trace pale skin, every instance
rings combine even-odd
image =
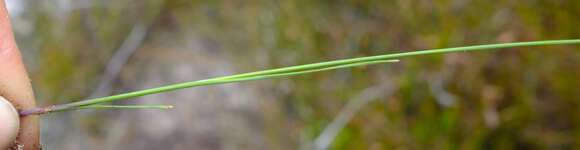
[[[7,12],[4,0],[0,0],[0,95],[12,104],[17,110],[32,108],[36,107],[35,101],[31,86],[30,80],[21,59],[21,55],[15,42],[13,33],[11,29],[10,19]],[[34,150],[39,149],[39,131],[38,116],[33,115],[24,117],[11,117],[10,112],[14,111],[9,107],[5,107],[1,106],[0,111],[0,138],[0,149],[5,149],[8,147],[19,147],[25,150]],[[18,125],[18,120],[21,128],[15,128],[14,125]],[[17,134],[16,137],[10,135],[12,134]]]

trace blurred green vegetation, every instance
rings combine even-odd
[[[84,98],[93,90],[107,61],[135,24],[141,23],[149,26],[150,34],[134,57],[140,58],[144,53],[161,53],[171,45],[185,45],[194,39],[202,43],[202,48],[234,58],[230,60],[239,72],[243,72],[329,60],[424,49],[504,42],[580,38],[580,1],[574,0],[441,0],[437,1],[423,0],[412,1],[356,0],[235,1],[173,0],[119,0],[115,1],[66,2],[70,8],[62,9],[53,1],[28,1],[22,19],[29,23],[30,32],[17,32],[20,46],[25,52],[40,104],[60,103]],[[277,106],[265,105],[260,107],[279,107],[280,111],[262,108],[268,121],[264,125],[268,147],[294,149],[307,145],[317,137],[347,103],[349,99],[369,87],[388,83],[396,88],[393,93],[386,92],[361,110],[338,135],[332,144],[331,149],[577,149],[580,145],[580,57],[579,46],[551,46],[545,47],[515,48],[503,51],[465,53],[407,58],[395,65],[375,66],[320,73],[287,79],[276,80],[263,92],[275,94]],[[442,104],[441,93],[452,95],[450,104]],[[147,67],[129,62],[128,68]],[[128,91],[126,87],[116,92]]]

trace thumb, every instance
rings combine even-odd
[[[17,135],[19,126],[19,117],[18,113],[11,103],[7,101],[7,100],[0,96],[0,149],[5,149],[9,147],[15,139]]]
[[[35,107],[35,101],[30,82],[21,59],[20,53],[14,41],[13,34],[11,30],[10,20],[5,7],[4,0],[0,0],[0,95],[11,101],[17,109],[27,109]],[[38,116],[28,116],[20,118],[20,126],[16,140],[19,147],[25,150],[35,150],[40,149],[39,140],[39,131]],[[0,122],[2,125],[5,122]]]

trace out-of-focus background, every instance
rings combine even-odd
[[[546,46],[507,49],[496,51],[424,56],[403,59],[400,63],[339,70],[282,79],[258,81],[188,89],[123,101],[117,104],[169,104],[177,106],[171,110],[140,110],[80,111],[42,116],[42,143],[46,149],[321,149],[572,149],[580,148],[580,46]],[[7,0],[17,39],[30,73],[38,100],[41,105],[69,102],[186,81],[272,68],[339,59],[425,49],[505,42],[580,38],[580,0],[413,0],[297,0],[293,1],[189,0]]]

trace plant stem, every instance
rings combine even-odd
[[[21,116],[43,114],[55,111],[69,110],[80,107],[111,102],[119,100],[132,98],[159,93],[194,87],[228,83],[255,80],[283,77],[322,71],[336,69],[381,63],[390,62],[396,62],[398,58],[422,55],[440,54],[444,53],[461,52],[507,48],[531,46],[559,45],[574,44],[580,44],[580,39],[572,39],[568,40],[560,40],[538,41],[480,45],[472,46],[449,48],[435,49],[409,52],[381,55],[331,61],[295,66],[281,68],[254,72],[240,74],[203,80],[181,83],[127,93],[75,102],[66,104],[56,105],[41,108],[37,108],[20,111]]]
[[[77,110],[90,109],[171,109],[175,107],[172,105],[106,105],[96,104],[94,105],[82,106],[76,107],[72,107],[68,109],[54,109],[50,107],[33,109],[30,109],[26,111],[20,111],[20,116],[24,116],[36,114],[42,114],[58,112],[67,111]]]

